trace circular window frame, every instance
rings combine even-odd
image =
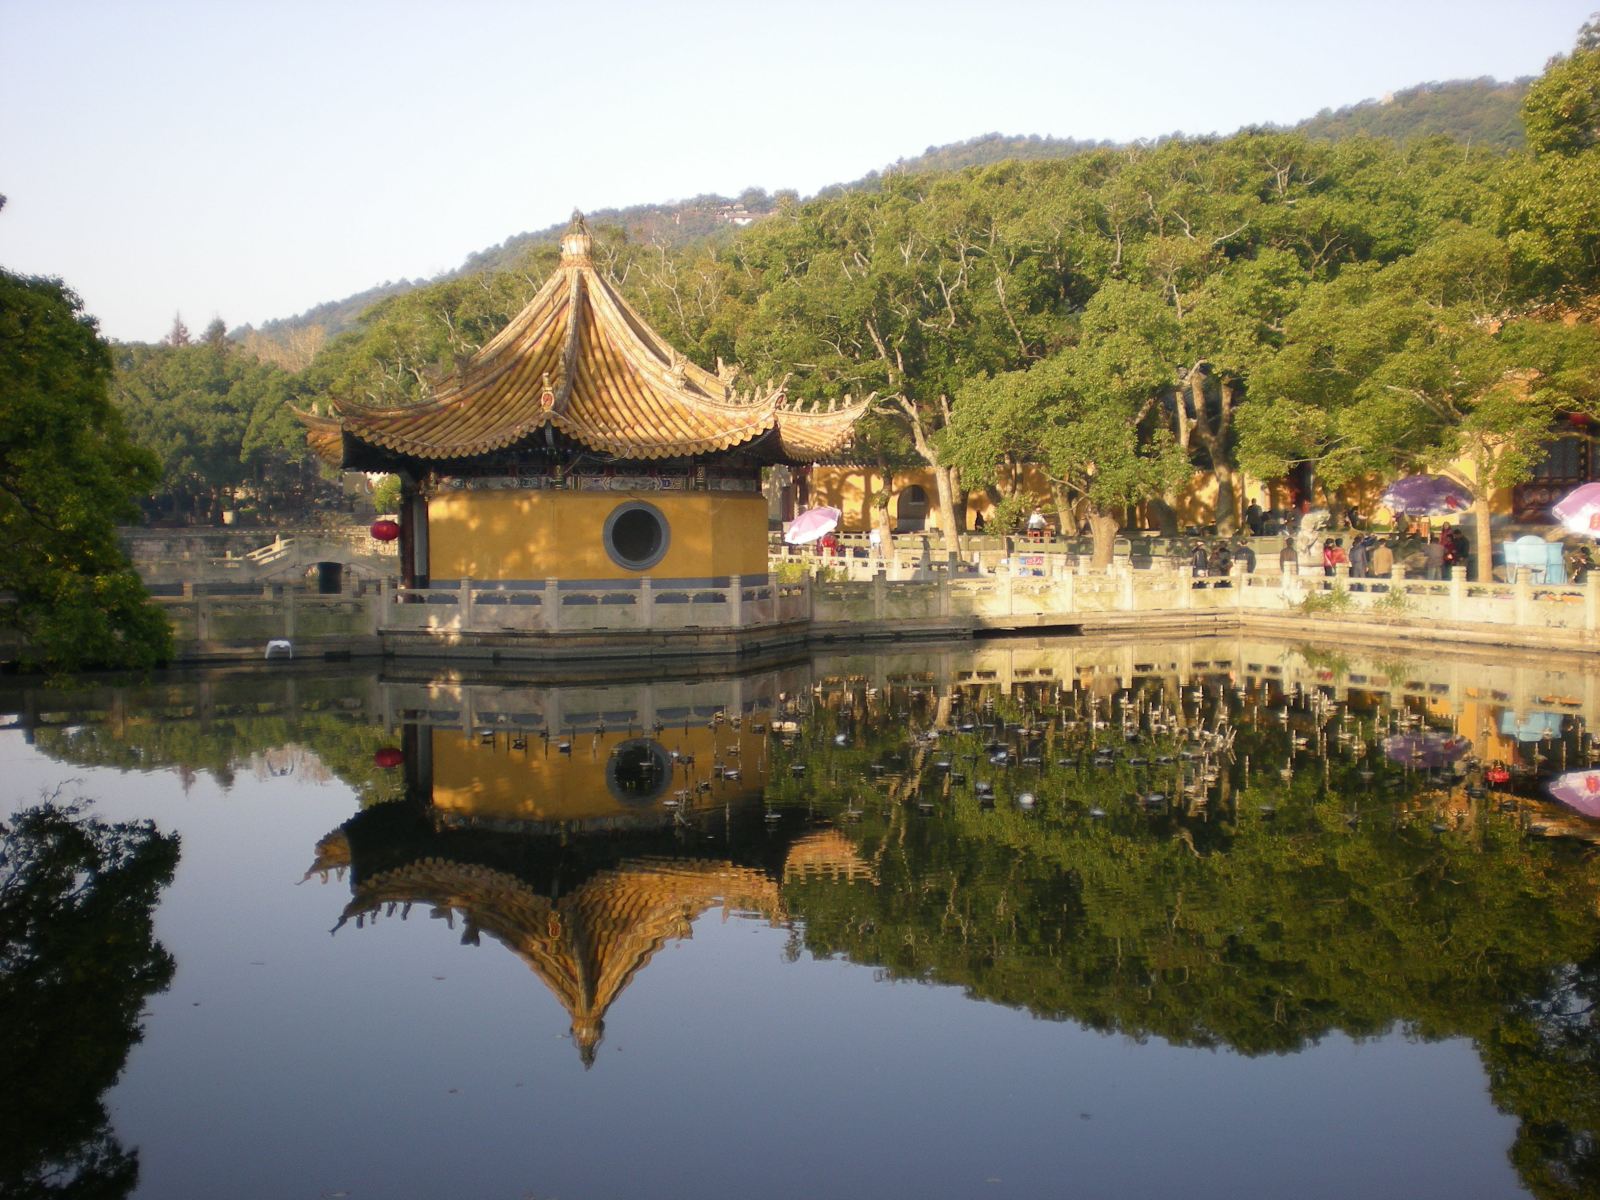
[[[646,571],[658,564],[666,555],[670,547],[671,537],[670,525],[661,510],[653,504],[638,499],[618,505],[607,517],[602,532],[603,547],[611,561],[618,566],[631,571]],[[615,525],[632,512],[643,512],[649,514],[656,522],[660,531],[660,542],[654,552],[645,559],[631,559],[622,554],[614,540]]]
[[[608,792],[614,800],[626,806],[635,807],[652,804],[668,792],[673,780],[673,759],[663,745],[654,738],[641,737],[624,741],[614,748],[608,758],[605,769],[605,778]],[[658,774],[658,786],[648,794],[626,788],[618,777],[618,769],[624,755],[629,753],[641,754],[651,759]]]

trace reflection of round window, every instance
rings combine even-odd
[[[644,804],[659,798],[671,782],[672,760],[660,743],[648,738],[636,738],[620,744],[609,758],[606,768],[606,783],[613,798],[626,804]]]
[[[641,501],[632,501],[618,506],[607,518],[603,532],[604,546],[610,558],[618,565],[631,570],[644,570],[657,564],[666,554],[669,543],[669,530],[664,516],[654,505]]]

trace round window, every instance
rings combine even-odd
[[[603,531],[605,549],[612,561],[629,570],[645,570],[657,564],[666,554],[669,543],[668,525],[662,513],[654,505],[641,501],[633,501],[621,505],[608,516]]]
[[[672,779],[672,760],[661,744],[647,737],[625,741],[614,750],[607,764],[606,779],[608,790],[615,799],[626,804],[642,804],[655,800],[665,792]]]

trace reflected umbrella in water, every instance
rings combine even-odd
[[[1548,785],[1550,796],[1585,816],[1600,820],[1600,770],[1585,770],[1565,773],[1554,780]]]
[[[1453,763],[1467,753],[1471,742],[1459,735],[1449,735],[1433,732],[1393,734],[1383,740],[1384,754],[1392,761],[1430,769]]]
[[[800,513],[784,532],[784,541],[791,545],[802,545],[814,542],[837,527],[842,516],[840,509],[829,506],[819,506]]]

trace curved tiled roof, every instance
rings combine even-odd
[[[586,1064],[592,1061],[602,1033],[605,1012],[634,976],[668,940],[688,936],[691,920],[714,905],[753,910],[775,921],[783,916],[777,882],[760,871],[721,861],[656,858],[631,859],[600,872],[557,900],[544,896],[516,876],[486,866],[430,857],[378,874],[360,884],[338,924],[354,919],[360,925],[392,906],[426,902],[444,914],[460,913],[467,924],[466,937],[487,933],[517,954],[545,983],[569,1013],[573,1037]]]
[[[560,266],[530,302],[426,402],[411,406],[379,408],[334,401],[334,417],[298,414],[308,429],[308,442],[321,457],[342,464],[348,439],[420,461],[463,460],[511,447],[547,426],[595,451],[635,460],[679,459],[729,450],[775,432],[776,460],[807,463],[844,447],[871,398],[849,401],[826,412],[787,408],[782,384],[735,392],[736,369],[707,372],[674,351],[595,269],[590,255],[591,239],[579,219],[563,238]]]

